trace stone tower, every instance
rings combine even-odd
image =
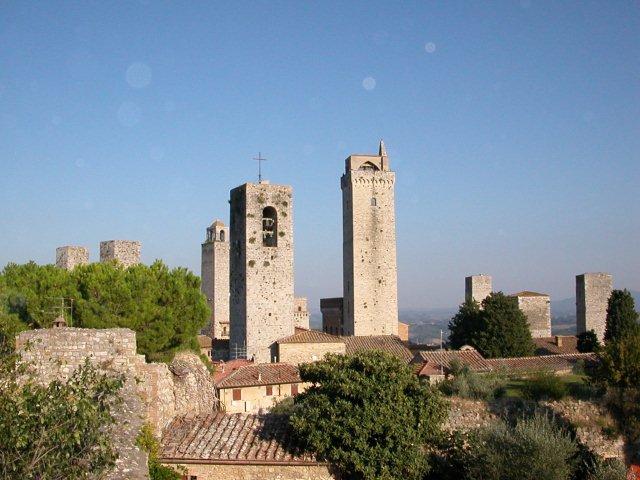
[[[343,197],[343,311],[344,334],[364,336],[377,335],[398,335],[398,325],[396,247],[394,193],[395,174],[391,169],[384,144],[381,140],[378,155],[350,155],[345,162],[345,174],[340,178]]]
[[[202,245],[201,264],[201,289],[211,310],[210,325],[210,337],[217,339],[229,339],[229,256],[230,246],[228,229],[221,220],[216,220],[207,228],[206,239]]]
[[[87,265],[89,262],[89,252],[86,247],[78,246],[64,246],[56,248],[56,266],[68,270],[73,270],[78,265]]]
[[[605,273],[586,273],[576,276],[576,310],[577,332],[579,334],[589,330],[594,330],[601,343],[604,339],[604,334],[606,326],[606,317],[608,301],[612,291],[612,275]]]
[[[115,260],[122,264],[125,268],[140,263],[140,259],[141,243],[137,241],[121,240],[112,240],[100,242],[100,262],[105,262]]]
[[[265,180],[257,184],[247,183],[232,190],[230,194],[230,230],[232,239],[230,253],[230,358],[246,355],[248,359],[255,358],[255,362],[270,362],[276,355],[275,340],[294,334],[293,214],[292,187],[283,185],[271,185]]]
[[[483,300],[492,293],[492,278],[490,275],[481,274],[465,277],[465,301],[474,300],[481,306]]]
[[[532,337],[534,338],[551,337],[551,323],[550,298],[547,294],[528,291],[522,291],[511,296],[517,298],[519,309],[523,312],[526,317]]]

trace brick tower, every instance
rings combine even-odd
[[[396,246],[394,194],[395,173],[391,169],[384,144],[381,140],[378,155],[350,155],[345,162],[345,172],[341,179],[343,198],[343,317],[345,335],[397,335],[398,329]]]
[[[212,338],[221,339],[229,339],[229,231],[222,221],[216,220],[207,228],[206,239],[202,245],[201,266],[201,289],[211,310],[210,327],[210,334]]]
[[[230,194],[230,226],[231,236],[230,263],[231,267],[230,284],[230,358],[245,356],[258,362],[270,362],[276,357],[275,340],[294,334],[293,222],[292,187],[283,185],[272,185],[265,181],[257,183],[247,183],[232,190]]]

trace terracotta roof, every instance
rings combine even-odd
[[[213,464],[301,465],[315,465],[319,464],[312,455],[297,453],[294,448],[285,417],[276,415],[227,414],[219,412],[214,414],[175,418],[164,431],[160,447],[160,458],[165,463],[178,463],[189,462]]]
[[[390,353],[408,364],[413,357],[410,351],[404,344],[400,338],[395,336],[387,335],[385,336],[351,336],[341,337],[344,341],[346,345],[346,354],[352,354],[359,351],[370,350],[381,350]]]
[[[233,388],[249,386],[270,385],[296,383],[301,382],[298,370],[296,366],[285,363],[266,363],[262,364],[251,364],[243,366],[237,369],[217,383],[217,388]]]
[[[521,291],[517,293],[515,293],[509,296],[516,297],[548,297],[549,295],[547,294],[530,291]]]
[[[421,351],[416,353],[411,363],[419,365],[421,369],[417,370],[418,375],[427,375],[430,373],[420,373],[432,370],[439,373],[441,370],[450,371],[451,363],[455,360],[466,366],[471,370],[477,372],[488,372],[493,368],[480,353],[474,349],[466,350]]]
[[[213,343],[212,338],[206,335],[198,335],[197,337],[198,343],[200,348],[211,348]]]
[[[252,364],[251,360],[243,359],[236,359],[225,362],[226,361],[214,362],[215,367],[214,382],[216,384],[223,380],[234,372],[241,367]]]
[[[500,368],[504,368],[510,372],[517,371],[525,371],[548,370],[556,371],[571,370],[576,363],[580,360],[587,362],[591,362],[596,361],[596,355],[592,353],[579,353],[577,354],[551,355],[528,357],[519,357],[509,358],[489,359],[485,360],[495,369]]]
[[[562,346],[557,345],[558,336],[552,336],[550,337],[532,338],[536,346],[536,355],[572,354],[579,353],[577,349],[577,336],[559,336]]]
[[[341,343],[344,341],[339,337],[315,330],[302,330],[298,331],[297,329],[295,334],[276,341],[280,344],[303,343]]]

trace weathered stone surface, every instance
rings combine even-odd
[[[247,183],[232,190],[230,194],[230,228],[232,241],[230,259],[231,272],[230,277],[230,346],[231,358],[243,355],[246,346],[246,358],[255,358],[256,362],[270,362],[276,354],[275,340],[294,334],[293,239],[293,218],[292,187],[284,185],[272,185],[264,181],[258,184]]]
[[[78,265],[85,265],[89,263],[89,251],[86,247],[78,246],[64,246],[56,248],[56,267],[68,270],[73,270]]]
[[[309,321],[310,317],[308,309],[308,303],[306,297],[294,297],[294,326],[300,328],[309,329],[310,327]]]
[[[211,413],[216,410],[218,405],[215,386],[213,378],[198,356],[190,352],[182,352],[177,354],[169,366],[169,370],[174,374],[173,379],[173,389],[175,396],[175,415],[196,414],[204,414]]]
[[[483,300],[492,293],[492,279],[491,275],[481,274],[465,277],[465,301],[475,300],[480,306]]]
[[[533,292],[521,292],[516,294],[518,306],[527,318],[527,322],[533,338],[551,337],[551,324],[550,297],[545,294],[541,294]]]
[[[201,265],[201,289],[206,298],[211,310],[210,327],[210,337],[217,339],[229,339],[229,265],[230,241],[228,229],[221,220],[215,220],[207,230],[206,241],[202,244]]]
[[[579,334],[590,330],[594,330],[600,341],[604,341],[604,334],[606,326],[606,312],[608,304],[608,300],[611,294],[613,281],[611,275],[606,273],[586,273],[576,276],[576,309],[577,333]]]
[[[191,464],[170,464],[165,462],[165,464],[173,466],[180,466],[186,469],[188,477],[195,476],[199,480],[219,480],[223,479],[244,480],[332,480],[338,478],[331,473],[329,467],[324,465],[311,466],[299,465],[250,465],[238,463],[236,464],[215,464],[211,465]]]
[[[397,277],[394,187],[396,175],[391,169],[382,141],[378,155],[350,155],[345,162],[345,172],[341,179],[343,198],[343,334],[360,336],[377,335],[398,335]]]
[[[128,267],[140,263],[141,243],[137,241],[121,240],[112,240],[100,242],[100,262],[106,262],[116,260],[125,267]]]

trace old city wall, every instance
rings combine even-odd
[[[145,362],[144,356],[137,354],[135,331],[120,328],[108,329],[54,328],[31,330],[20,333],[16,339],[16,349],[23,360],[31,364],[38,379],[45,384],[57,379],[66,380],[87,359],[102,371],[124,375],[125,381],[121,394],[124,403],[113,413],[116,420],[113,433],[114,445],[119,454],[116,467],[107,478],[111,480],[147,479],[147,457],[135,444],[135,440],[143,423],[150,423],[158,435],[174,416],[192,412],[203,413],[213,410],[217,404],[214,398],[213,383],[205,367],[196,355],[189,353],[178,354],[170,365]],[[202,388],[193,388],[199,381]]]
[[[199,480],[216,480],[223,479],[246,480],[330,480],[338,478],[330,472],[328,465],[252,465],[235,463],[233,464],[219,464],[213,465],[191,464],[171,464],[171,466],[179,466],[185,469],[187,477],[195,476]]]

